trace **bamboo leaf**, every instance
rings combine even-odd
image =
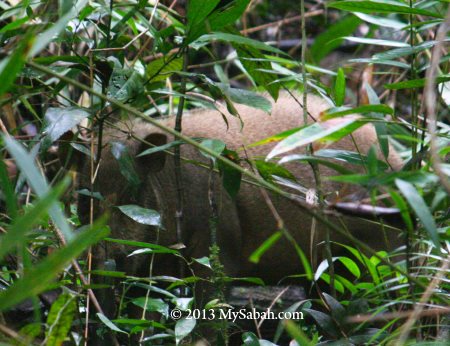
[[[400,179],[396,179],[395,182],[398,188],[403,195],[414,212],[419,219],[432,240],[437,249],[440,249],[440,245],[439,234],[438,235],[436,224],[430,210],[423,199],[418,192],[414,186],[410,183],[406,181]]]
[[[442,16],[438,14],[425,10],[414,8],[410,8],[409,6],[401,4],[402,3],[394,4],[392,2],[382,1],[375,1],[342,1],[329,3],[328,6],[329,7],[335,8],[352,12],[371,13],[384,13],[389,14],[393,13],[404,14],[411,14],[429,16],[438,18],[442,18]]]
[[[104,227],[105,218],[102,218],[89,229],[79,234],[66,246],[54,252],[34,267],[28,270],[25,276],[17,281],[6,290],[0,292],[0,311],[4,311],[13,306],[28,298],[36,296],[46,290],[48,286],[55,278],[59,272],[63,270],[69,261],[76,257],[87,248],[100,240],[108,233],[108,229]]]
[[[46,324],[48,327],[46,339],[47,341],[46,346],[57,346],[62,345],[71,327],[72,321],[76,311],[77,305],[74,297],[69,294],[61,294],[58,298],[52,305],[49,313],[47,319]]]
[[[345,76],[344,72],[342,68],[339,68],[335,84],[335,102],[338,107],[342,106],[345,100],[346,87]]]
[[[34,162],[34,157],[27,152],[21,145],[12,138],[3,136],[3,138],[7,149],[15,160],[17,165],[26,178],[29,184],[40,198],[49,192],[49,187],[44,177],[39,170]],[[54,203],[48,210],[49,214],[65,238],[69,242],[74,237],[70,227],[59,205]]]

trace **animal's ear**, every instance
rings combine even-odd
[[[161,148],[159,148],[167,143],[167,137],[165,134],[157,133],[153,133],[146,136],[143,141],[140,145],[138,152],[137,159],[139,166],[143,167],[148,172],[158,172],[164,168],[167,153]]]
[[[80,141],[77,137],[72,131],[68,131],[59,138],[58,154],[58,158],[62,166],[66,169],[75,171],[79,172],[87,156],[80,151],[71,146],[70,144],[75,141]]]

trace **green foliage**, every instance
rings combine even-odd
[[[76,310],[76,302],[75,297],[68,294],[61,294],[58,298],[52,305],[46,323],[48,327],[46,338],[47,342],[47,345],[61,345],[66,338],[67,335],[71,328],[72,321],[74,317]]]

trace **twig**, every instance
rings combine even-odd
[[[176,231],[177,243],[182,243],[183,239],[183,233],[182,224],[184,207],[183,202],[183,181],[181,171],[181,157],[180,146],[176,146],[174,150],[174,170],[176,186],[177,195],[176,202],[176,213],[175,217],[176,221]],[[174,130],[181,134],[182,131],[182,117],[184,108],[186,88],[187,81],[186,80],[186,76],[181,76],[180,91],[182,95],[179,101]],[[183,55],[183,72],[187,72],[188,60],[188,49],[186,48]],[[184,271],[184,266],[182,262],[180,262],[180,276],[183,277]]]
[[[397,319],[410,318],[415,312],[415,310],[407,310],[409,311],[390,312],[376,315],[368,314],[353,316],[348,318],[345,322],[352,323],[363,323],[381,321],[387,321]],[[444,314],[445,315],[450,313],[450,307],[441,307],[437,308],[423,309],[417,315],[417,317],[422,317],[435,316]]]
[[[2,324],[0,324],[0,332],[20,342],[25,342],[25,340],[20,334],[6,326]]]
[[[430,134],[430,142],[431,164],[442,185],[446,190],[450,196],[450,183],[448,178],[441,168],[442,162],[438,152],[437,136],[436,131],[437,133],[436,100],[436,77],[440,59],[442,55],[442,48],[444,44],[444,40],[447,32],[450,26],[450,6],[447,12],[446,19],[439,27],[436,39],[437,43],[433,49],[430,65],[426,73],[426,82],[424,92],[424,96],[428,118],[427,126]]]
[[[271,27],[280,26],[293,22],[301,20],[302,16],[303,15],[299,15],[288,18],[287,18],[270,23],[265,24],[247,29],[241,30],[240,33],[245,35],[246,34],[257,32]],[[317,10],[306,13],[305,13],[304,17],[306,18],[316,16],[322,14],[323,14],[323,10]]]
[[[271,303],[267,309],[267,311],[270,311],[278,300],[287,292],[290,287],[291,286],[287,286],[273,299]],[[259,330],[261,328],[262,324],[265,320],[265,316],[267,315],[263,315],[263,316],[257,325],[257,329]]]

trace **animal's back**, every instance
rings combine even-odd
[[[251,184],[242,184],[241,189],[234,202],[227,198],[222,199],[221,222],[225,223],[219,229],[222,233],[220,246],[225,250],[225,258],[235,257],[228,267],[228,273],[244,275],[258,275],[271,282],[275,282],[286,275],[302,273],[300,261],[293,247],[285,240],[281,240],[266,254],[258,265],[251,265],[247,259],[254,250],[277,230],[277,223],[260,190]],[[298,101],[302,102],[302,96],[297,94],[296,100],[287,94],[282,94],[273,107],[271,115],[257,109],[240,105],[236,107],[242,119],[227,115],[228,124],[223,121],[222,116],[218,111],[208,110],[199,110],[186,114],[183,118],[183,133],[188,136],[195,137],[217,138],[225,142],[230,149],[239,150],[244,146],[284,131],[303,125],[303,111]],[[210,242],[208,222],[206,217],[210,212],[207,200],[207,174],[205,170],[186,163],[183,167],[185,186],[185,240],[188,246],[196,248],[188,253],[197,256],[206,255]],[[170,226],[161,240],[164,245],[172,245],[175,241],[174,218],[176,201],[173,174],[172,157],[167,157],[165,167],[161,172],[149,175],[144,182],[144,187],[140,192],[154,197],[141,196],[136,200],[146,207],[158,209],[154,194],[155,178],[160,186],[158,193],[166,206],[165,217]],[[285,199],[278,196],[270,195],[276,208],[285,222],[286,227],[306,254],[310,254],[310,247],[316,248],[317,244],[324,240],[324,230],[319,223],[315,240],[311,239],[311,219],[297,206]],[[372,125],[366,125],[354,132],[353,138],[347,137],[334,144],[331,148],[349,150],[366,154],[370,147],[378,141]],[[386,248],[377,226],[355,219],[347,219],[347,227],[361,239],[365,239],[376,248]],[[315,183],[313,174],[309,165],[305,163],[292,163],[288,167],[301,184],[307,188],[315,188]],[[309,121],[320,119],[320,113],[330,107],[326,102],[316,96],[308,96]],[[241,156],[262,157],[268,154],[276,143],[270,143],[264,146],[248,147],[240,152]],[[327,182],[326,177],[336,175],[334,171],[321,166],[322,187],[325,194],[340,190],[343,186]],[[146,137],[150,133],[162,133],[162,131],[142,122],[134,122],[132,129],[138,137]],[[126,142],[133,155],[138,153],[140,144],[120,132],[113,132],[109,138]],[[182,155],[206,163],[206,159],[193,148],[183,144]],[[139,240],[150,241],[141,234],[148,234],[144,227],[127,223],[126,228],[132,228],[133,232],[128,233]],[[127,232],[121,220],[126,217],[116,213],[116,229],[122,229],[126,233],[118,235],[126,238]],[[153,160],[147,160],[145,164],[138,163],[144,177],[149,170]],[[401,161],[393,152],[389,161],[397,169]],[[174,127],[174,116],[161,121],[167,126]],[[125,184],[123,176],[113,183],[119,188]],[[111,167],[103,170],[106,180],[109,169],[118,170],[115,162]],[[333,234],[331,239],[345,243],[345,238]],[[115,203],[123,203],[128,196],[126,192]],[[305,153],[305,148],[294,151],[298,153]]]

